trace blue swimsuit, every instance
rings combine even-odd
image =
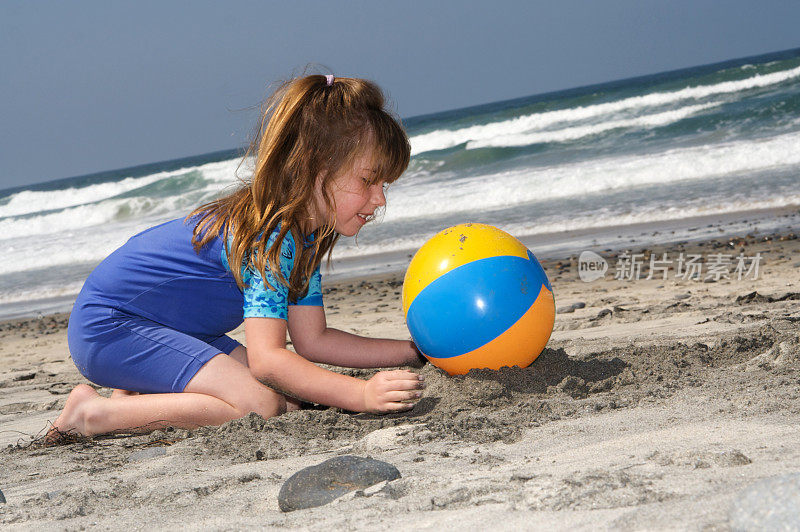
[[[88,379],[102,386],[148,393],[181,392],[202,366],[219,353],[229,354],[240,344],[224,334],[238,327],[246,317],[265,317],[287,319],[288,304],[322,306],[321,279],[318,266],[311,278],[307,295],[295,303],[288,301],[288,288],[276,280],[267,267],[267,281],[275,290],[265,288],[261,273],[243,265],[244,291],[238,287],[229,266],[221,238],[216,238],[196,253],[191,242],[194,222],[177,219],[149,229],[133,237],[103,261],[88,277],[75,303],[69,320],[68,341],[71,355],[80,372]],[[280,269],[285,278],[289,278],[294,262],[295,243],[290,231],[282,243]],[[270,245],[278,235],[275,231],[269,241]]]

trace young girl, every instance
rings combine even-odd
[[[354,236],[385,202],[384,186],[396,180],[408,166],[410,146],[401,125],[385,110],[383,94],[375,84],[361,79],[311,75],[283,84],[270,99],[262,117],[258,138],[247,154],[255,153],[254,176],[233,193],[196,209],[187,218],[171,221],[139,233],[108,257],[90,274],[76,301],[69,321],[68,338],[72,358],[83,375],[98,385],[115,388],[110,398],[101,397],[91,386],[81,384],[72,391],[50,434],[73,432],[87,436],[115,432],[144,432],[167,426],[187,428],[218,424],[255,412],[266,418],[299,408],[299,399],[354,411],[379,413],[408,410],[421,395],[422,377],[407,370],[382,371],[366,381],[322,369],[314,362],[357,368],[418,365],[418,352],[410,341],[365,338],[327,327],[322,300],[319,265],[341,235]],[[246,348],[224,334],[245,321]],[[286,349],[287,328],[297,354]]]

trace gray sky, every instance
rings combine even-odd
[[[769,0],[608,0],[383,2],[379,1],[108,1],[5,1],[0,4],[0,189],[241,146],[247,142],[256,115],[250,109],[266,96],[269,82],[291,75],[310,63],[325,65],[335,74],[372,78],[388,92],[401,116],[406,117],[791,48],[800,47],[800,2]]]

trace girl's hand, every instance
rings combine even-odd
[[[424,386],[424,377],[407,370],[396,370],[392,371],[383,371],[376,374],[364,384],[364,397],[365,411],[372,413],[385,413],[409,410],[413,408],[417,401],[421,397]]]

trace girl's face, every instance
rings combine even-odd
[[[344,236],[355,236],[362,227],[374,213],[377,208],[385,205],[386,201],[383,188],[385,183],[380,179],[372,185],[368,183],[375,181],[375,169],[372,163],[371,153],[356,157],[352,166],[348,169],[341,172],[332,179],[329,190],[335,207],[335,213],[329,213],[325,207],[324,202],[318,197],[316,203],[317,212],[327,212],[325,219],[329,220],[335,214],[335,231]]]

